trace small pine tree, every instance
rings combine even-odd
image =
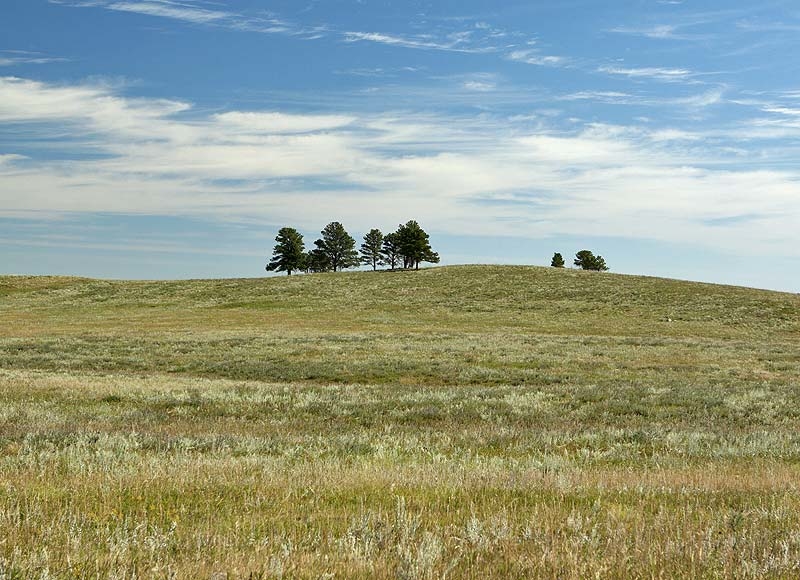
[[[381,263],[382,259],[381,254],[384,237],[381,231],[377,229],[371,229],[364,237],[364,243],[360,246],[361,258],[361,262],[372,266],[374,272],[377,268],[377,265]]]
[[[355,249],[355,241],[347,232],[340,222],[331,222],[322,231],[322,238],[316,241],[315,244],[327,257],[330,263],[331,268],[334,272],[355,266],[359,264],[358,253]]]
[[[557,268],[564,268],[565,264],[564,258],[560,253],[556,252],[553,256],[551,262],[551,266]]]
[[[275,239],[277,243],[274,248],[272,258],[266,267],[266,271],[285,271],[290,276],[294,270],[302,270],[304,266],[305,258],[303,237],[295,228],[285,227],[280,229],[278,234]]]

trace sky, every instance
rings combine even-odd
[[[3,0],[0,4],[0,273],[158,279],[262,276],[280,227],[297,227],[310,247],[328,222],[340,220],[357,241],[373,227],[386,233],[413,218],[427,231],[444,264],[493,263],[548,265],[555,251],[570,259],[583,248],[602,255],[612,271],[800,292],[800,6],[796,1],[632,0],[626,2],[501,0]]]

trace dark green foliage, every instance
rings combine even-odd
[[[429,241],[429,236],[419,225],[416,221],[410,220],[406,224],[402,224],[398,227],[397,234],[397,241],[400,255],[402,258],[404,268],[413,268],[418,269],[420,262],[425,262],[438,263],[440,259],[438,253],[434,252],[431,247]]]
[[[393,270],[395,269],[400,258],[400,251],[398,239],[398,234],[393,232],[384,236],[381,250],[382,262],[387,265]]]
[[[377,269],[377,265],[382,262],[381,254],[384,237],[381,231],[377,229],[371,229],[364,237],[364,241],[361,246],[361,262],[367,264],[372,265],[373,271]]]
[[[330,261],[326,253],[319,247],[319,243],[322,240],[317,240],[317,247],[307,253],[305,257],[305,271],[311,273],[326,272],[331,270],[331,266]]]
[[[565,264],[563,257],[560,253],[556,252],[553,256],[551,262],[551,266],[557,268],[564,268]]]
[[[585,270],[602,271],[606,271],[609,269],[606,264],[602,256],[598,255],[596,257],[590,250],[582,250],[577,253],[573,264]]]
[[[285,271],[289,276],[293,271],[303,269],[305,258],[303,237],[295,228],[285,227],[280,229],[278,234],[275,239],[277,243],[274,248],[273,252],[273,256],[270,262],[266,267],[266,271]]]
[[[315,244],[320,251],[325,254],[329,262],[330,268],[335,272],[347,268],[357,266],[359,263],[358,253],[355,248],[355,240],[347,232],[341,223],[337,222],[331,222],[322,231],[322,238],[316,241]]]

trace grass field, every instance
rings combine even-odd
[[[530,267],[467,266],[400,272],[325,274],[266,279],[159,282],[102,281],[73,278],[0,277],[0,578],[800,578],[800,295],[656,279]]]

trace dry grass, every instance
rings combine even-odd
[[[800,576],[800,299],[794,295],[651,279],[534,268],[470,267],[434,269],[417,273],[320,275],[287,279],[172,282],[113,282],[57,278],[0,278],[0,578],[224,578],[437,578],[444,577],[671,578],[794,578]]]

